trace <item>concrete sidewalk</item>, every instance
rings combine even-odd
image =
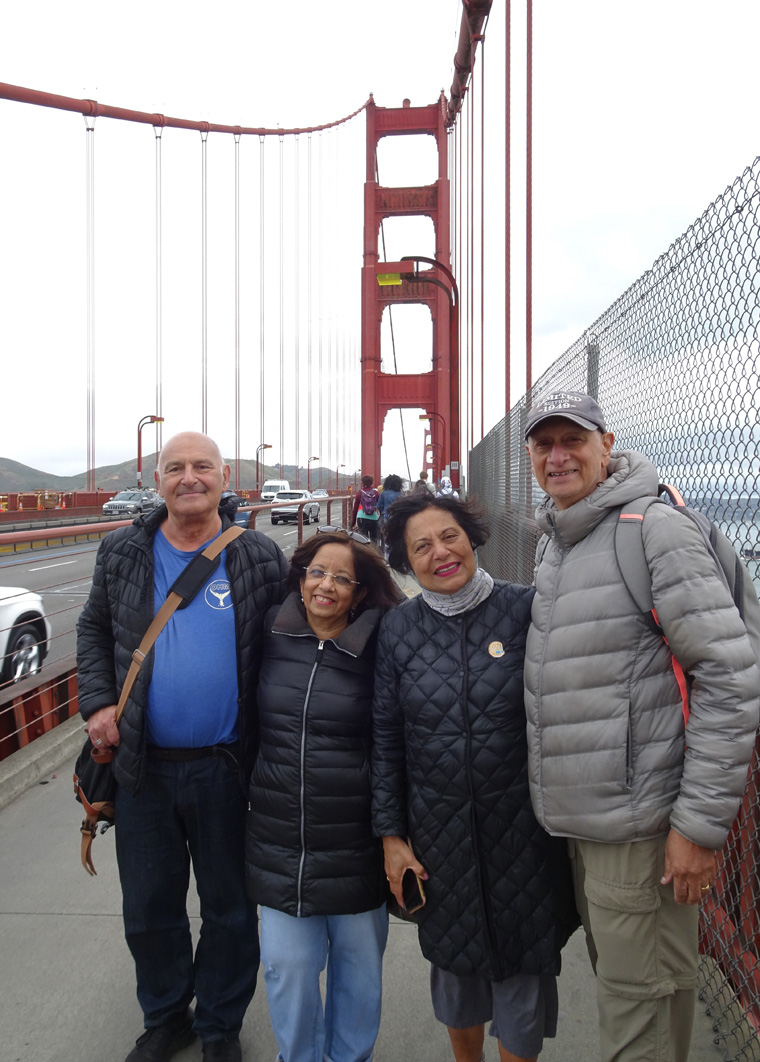
[[[82,723],[74,720],[44,736],[0,766],[0,936],[3,960],[0,969],[0,1059],[16,1062],[122,1062],[142,1028],[142,1016],[136,1001],[132,962],[123,939],[113,831],[96,838],[93,850],[98,876],[90,879],[81,866],[79,852],[81,811],[73,796],[72,775],[74,761],[83,741]],[[445,1031],[433,1018],[428,991],[428,967],[419,951],[414,926],[392,919],[385,965],[383,1020],[375,1054],[376,1062],[451,1062],[451,1053]],[[566,948],[560,986],[560,1023],[557,1040],[548,1042],[542,1057],[547,1062],[598,1062],[594,984],[581,934],[576,933]],[[241,1034],[245,1062],[275,1062],[276,1048],[268,1017],[262,977]],[[698,1013],[690,1062],[718,1062],[720,1055],[707,1017]],[[200,1059],[201,1047],[196,1043],[174,1057],[180,1062]],[[190,909],[194,930],[199,925],[197,897],[191,894]],[[491,1062],[499,1058],[496,1044],[487,1037],[486,1057]]]

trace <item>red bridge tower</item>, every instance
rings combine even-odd
[[[458,290],[450,268],[449,188],[445,118],[446,101],[443,95],[437,104],[421,107],[379,108],[371,101],[366,109],[367,137],[364,227],[364,263],[362,273],[362,434],[361,471],[380,476],[380,451],[385,417],[390,408],[423,408],[429,415],[436,477],[448,466],[454,486],[459,486]],[[433,342],[432,371],[418,374],[393,374],[381,372],[381,322],[385,306],[401,303],[427,304],[431,314]],[[375,181],[377,143],[383,136],[429,134],[435,138],[438,151],[438,179],[428,186],[384,188]],[[435,230],[435,257],[410,256],[398,262],[379,262],[379,237],[381,221],[391,216],[430,216]]]

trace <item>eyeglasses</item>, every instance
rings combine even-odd
[[[313,580],[320,581],[329,576],[340,588],[347,589],[352,585],[360,585],[358,581],[343,575],[337,575],[317,567],[313,567],[305,570],[305,577]]]
[[[325,525],[317,528],[317,533],[340,533],[344,534],[349,538],[363,544],[370,544],[371,540],[369,537],[355,531],[350,530],[344,527],[331,525]]]

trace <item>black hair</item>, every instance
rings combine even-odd
[[[372,486],[373,482],[373,477],[368,474],[363,475],[361,480],[362,486],[366,488]]]
[[[403,488],[403,481],[398,475],[390,474],[385,479],[383,482],[383,491],[388,490],[401,492]]]
[[[336,544],[348,547],[351,551],[355,574],[361,588],[367,592],[356,606],[356,614],[371,609],[378,609],[383,613],[399,604],[404,598],[392,577],[385,563],[372,545],[359,542],[342,532],[316,533],[294,551],[287,580],[287,590],[299,590],[305,572],[322,546]]]
[[[489,528],[483,511],[473,499],[462,501],[450,495],[437,498],[428,492],[426,496],[422,494],[406,496],[397,500],[389,510],[384,532],[390,567],[402,574],[410,574],[412,570],[406,547],[406,528],[410,519],[429,509],[433,509],[445,512],[462,528],[474,549],[484,544],[489,536]]]

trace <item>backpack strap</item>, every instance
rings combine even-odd
[[[653,504],[666,504],[657,496],[645,496],[621,507],[615,528],[614,545],[616,560],[626,587],[637,606],[645,616],[650,629],[668,645],[667,639],[659,622],[653,599],[651,575],[643,546],[643,523],[646,513]],[[687,677],[681,665],[671,652],[672,669],[680,692],[684,726],[689,722],[689,689]],[[683,498],[675,488],[660,485],[657,494],[666,493],[676,507],[686,508]]]
[[[651,576],[646,559],[643,544],[643,521],[646,513],[652,504],[661,504],[658,497],[647,496],[635,500],[619,510],[614,537],[614,545],[616,560],[626,587],[637,606],[641,611],[648,614],[655,629],[660,633],[660,628],[653,615],[654,608],[651,584]]]

